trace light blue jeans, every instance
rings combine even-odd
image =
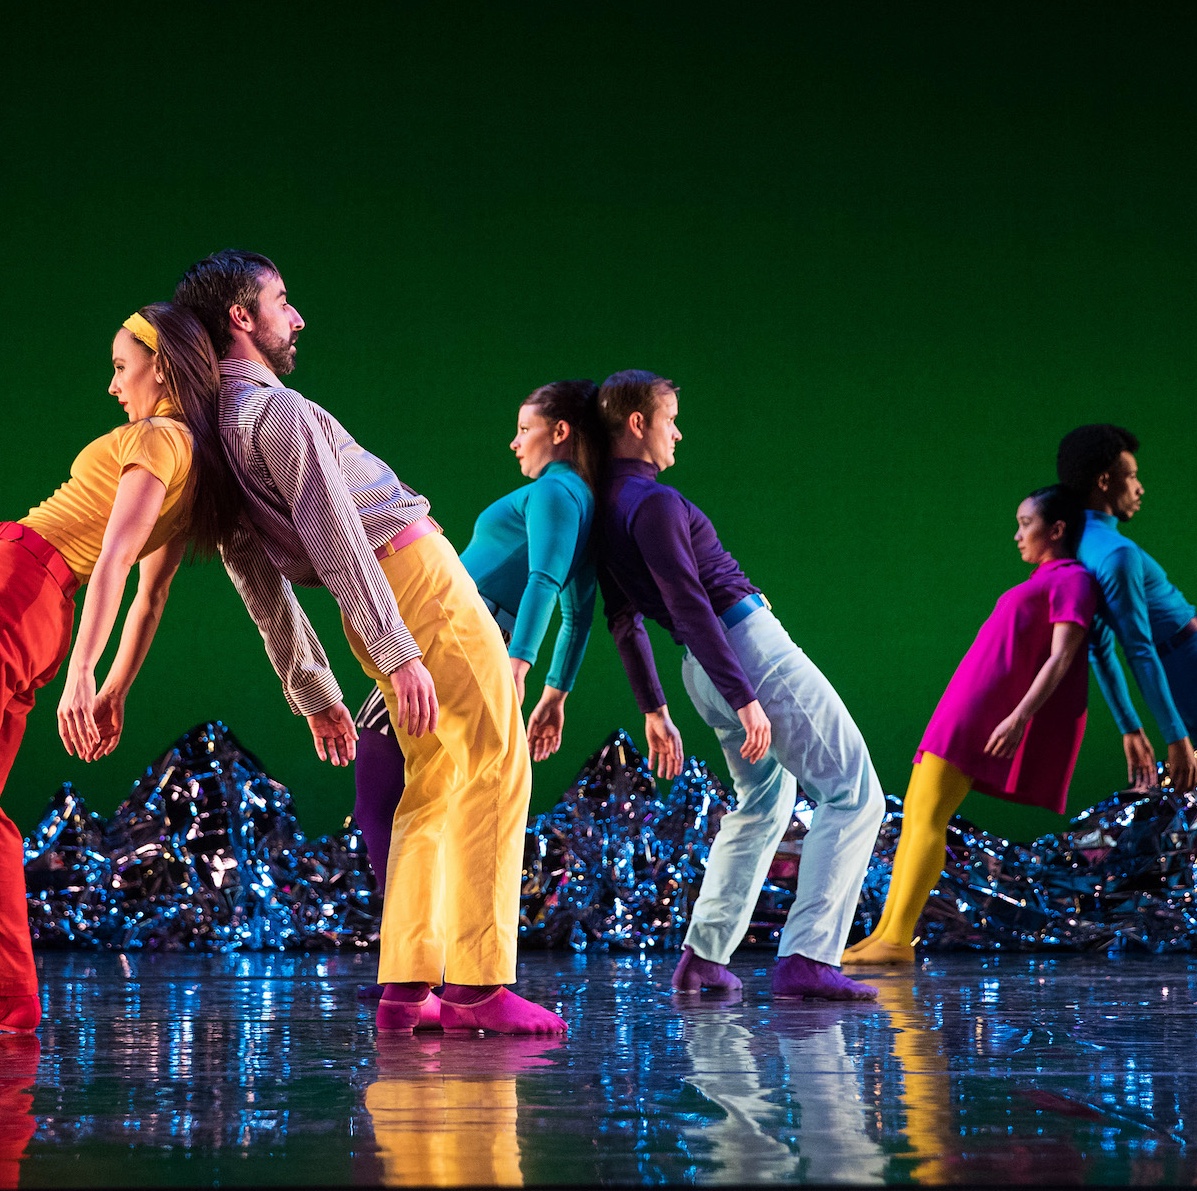
[[[685,940],[700,957],[726,964],[746,931],[767,871],[792,816],[799,783],[816,808],[802,846],[797,893],[779,943],[778,956],[797,954],[825,963],[839,965],[884,810],[883,792],[861,733],[828,680],[792,641],[771,610],[760,608],[727,632],[728,640],[772,724],[772,746],[759,763],[749,764],[739,754],[746,737],[738,717],[688,649],[682,663],[683,682],[697,711],[717,735],[737,794],[737,808],[723,818],[710,854],[701,890]]]

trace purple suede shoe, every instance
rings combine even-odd
[[[677,993],[700,993],[703,989],[725,992],[735,992],[742,989],[742,982],[725,965],[699,957],[688,944],[683,951],[683,955],[671,978],[671,987]]]
[[[849,979],[838,968],[797,954],[778,958],[771,980],[773,995],[782,998],[864,1001],[877,999],[878,988]]]

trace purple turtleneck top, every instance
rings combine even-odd
[[[719,615],[747,596],[758,591],[720,542],[708,517],[672,487],[657,482],[658,470],[651,462],[615,458],[609,463],[603,487],[599,525],[599,577],[604,599],[606,617],[641,711],[648,713],[666,704],[643,619],[645,615],[661,624],[677,643],[688,648],[732,708],[738,710],[757,697],[729,643]]]

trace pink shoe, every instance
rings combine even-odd
[[[462,1004],[447,1000],[442,1001],[441,1022],[445,1032],[464,1031],[489,1031],[502,1034],[566,1034],[568,1029],[566,1022],[556,1014],[519,996],[506,987],[500,987],[494,992],[472,1004]]]
[[[40,1023],[42,1012],[38,995],[25,995],[23,996],[0,996],[0,1033],[13,1033],[22,1034],[34,1032]]]
[[[835,1000],[875,1000],[878,995],[878,988],[849,979],[836,967],[796,954],[778,958],[772,977],[772,992],[777,997]]]
[[[384,995],[379,1001],[376,1016],[376,1027],[379,1031],[410,1033],[414,1030],[434,1030],[440,1028],[442,1023],[442,1003],[440,998],[430,992],[423,1000],[416,1002],[388,999]]]
[[[704,989],[734,992],[742,989],[742,981],[725,965],[699,957],[688,944],[683,950],[683,955],[671,978],[671,987],[677,993],[699,993]]]

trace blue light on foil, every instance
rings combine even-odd
[[[306,840],[286,788],[270,778],[222,723],[197,726],[146,772],[108,822],[90,811],[69,784],[62,787],[25,845],[32,936],[40,946],[234,950],[270,950],[368,946],[377,941],[381,908],[360,833],[349,819],[339,835]],[[947,865],[919,926],[924,946],[935,949],[1193,951],[1197,933],[1197,798],[1171,790],[1161,771],[1161,786],[1147,793],[1116,793],[1071,821],[1068,831],[1021,845],[993,836],[958,816],[949,825]],[[735,800],[701,761],[691,758],[667,791],[661,791],[627,733],[619,730],[591,757],[557,806],[529,822],[524,855],[519,932],[524,945],[584,951],[598,947],[640,953],[679,949],[715,833]],[[790,907],[813,805],[801,797],[763,885],[745,940],[748,946],[775,946]],[[855,934],[870,931],[882,911],[901,824],[901,803],[890,797],[858,905]]]

